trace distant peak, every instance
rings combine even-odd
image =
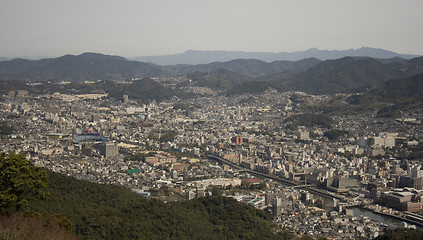
[[[79,55],[82,56],[104,56],[104,54],[97,53],[91,52],[85,52]]]
[[[306,52],[316,52],[321,51],[319,49],[314,47],[315,48],[311,48],[305,51]]]
[[[86,52],[77,56],[77,57],[94,58],[106,58],[118,60],[127,60],[126,58],[118,56],[111,55],[107,55],[99,53],[87,52]]]

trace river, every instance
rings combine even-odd
[[[357,217],[363,215],[361,216],[366,216],[370,218],[371,220],[381,222],[388,225],[393,224],[397,225],[399,223],[403,222],[403,221],[394,217],[392,217],[375,213],[373,211],[359,207],[353,207],[353,215]],[[327,196],[317,193],[313,192],[309,192],[313,195],[314,198],[322,198],[327,206],[333,206],[333,199]],[[417,230],[418,229],[423,230],[423,227],[418,226],[416,225]]]

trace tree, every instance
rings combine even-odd
[[[9,135],[13,133],[13,128],[8,125],[5,123],[1,123],[0,126],[0,135]]]
[[[53,216],[47,218],[39,215],[33,214],[29,215],[18,212],[16,212],[9,215],[0,215],[0,239],[17,240],[27,239],[36,240],[78,240],[77,236],[71,232],[71,229],[67,228],[62,225],[62,221],[63,217],[59,219]],[[70,221],[67,218],[66,221]]]
[[[387,232],[382,235],[381,235],[374,239],[377,240],[393,240],[412,239],[422,239],[423,237],[423,231],[419,230],[409,229],[402,228],[400,229],[388,230]]]
[[[349,133],[348,131],[336,129],[332,129],[327,131],[324,133],[324,136],[328,138],[330,140],[338,140],[345,135],[348,135]]]
[[[46,188],[47,186],[47,174],[46,170],[36,166],[31,162],[26,159],[24,154],[17,154],[11,153],[7,158],[4,153],[0,153],[0,212],[3,213],[10,211],[17,210],[30,201],[46,198],[47,194]]]

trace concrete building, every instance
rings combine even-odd
[[[107,143],[103,143],[99,144],[99,150],[100,154],[104,156],[106,158],[112,158],[118,155],[118,146],[116,143],[110,142],[105,142]]]
[[[309,132],[310,131],[300,130],[297,133],[297,139],[302,140],[308,140],[310,139]]]
[[[273,198],[272,205],[272,214],[276,217],[280,215],[281,214],[282,206],[282,199],[278,197],[274,197],[276,198]]]
[[[381,198],[381,203],[389,207],[402,211],[415,212],[419,212],[423,211],[423,205],[422,200],[423,196],[423,192],[413,189],[409,189],[399,189],[391,191],[383,192]]]

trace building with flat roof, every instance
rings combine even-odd
[[[192,182],[192,185],[195,187],[199,187],[206,188],[209,186],[221,186],[223,187],[231,185],[234,187],[236,186],[240,186],[241,184],[241,179],[237,178],[232,179],[228,178],[218,178],[214,179],[208,179],[197,181]]]
[[[112,158],[118,155],[118,146],[116,143],[110,142],[107,142],[99,144],[99,150],[100,154],[104,156],[106,158]]]

